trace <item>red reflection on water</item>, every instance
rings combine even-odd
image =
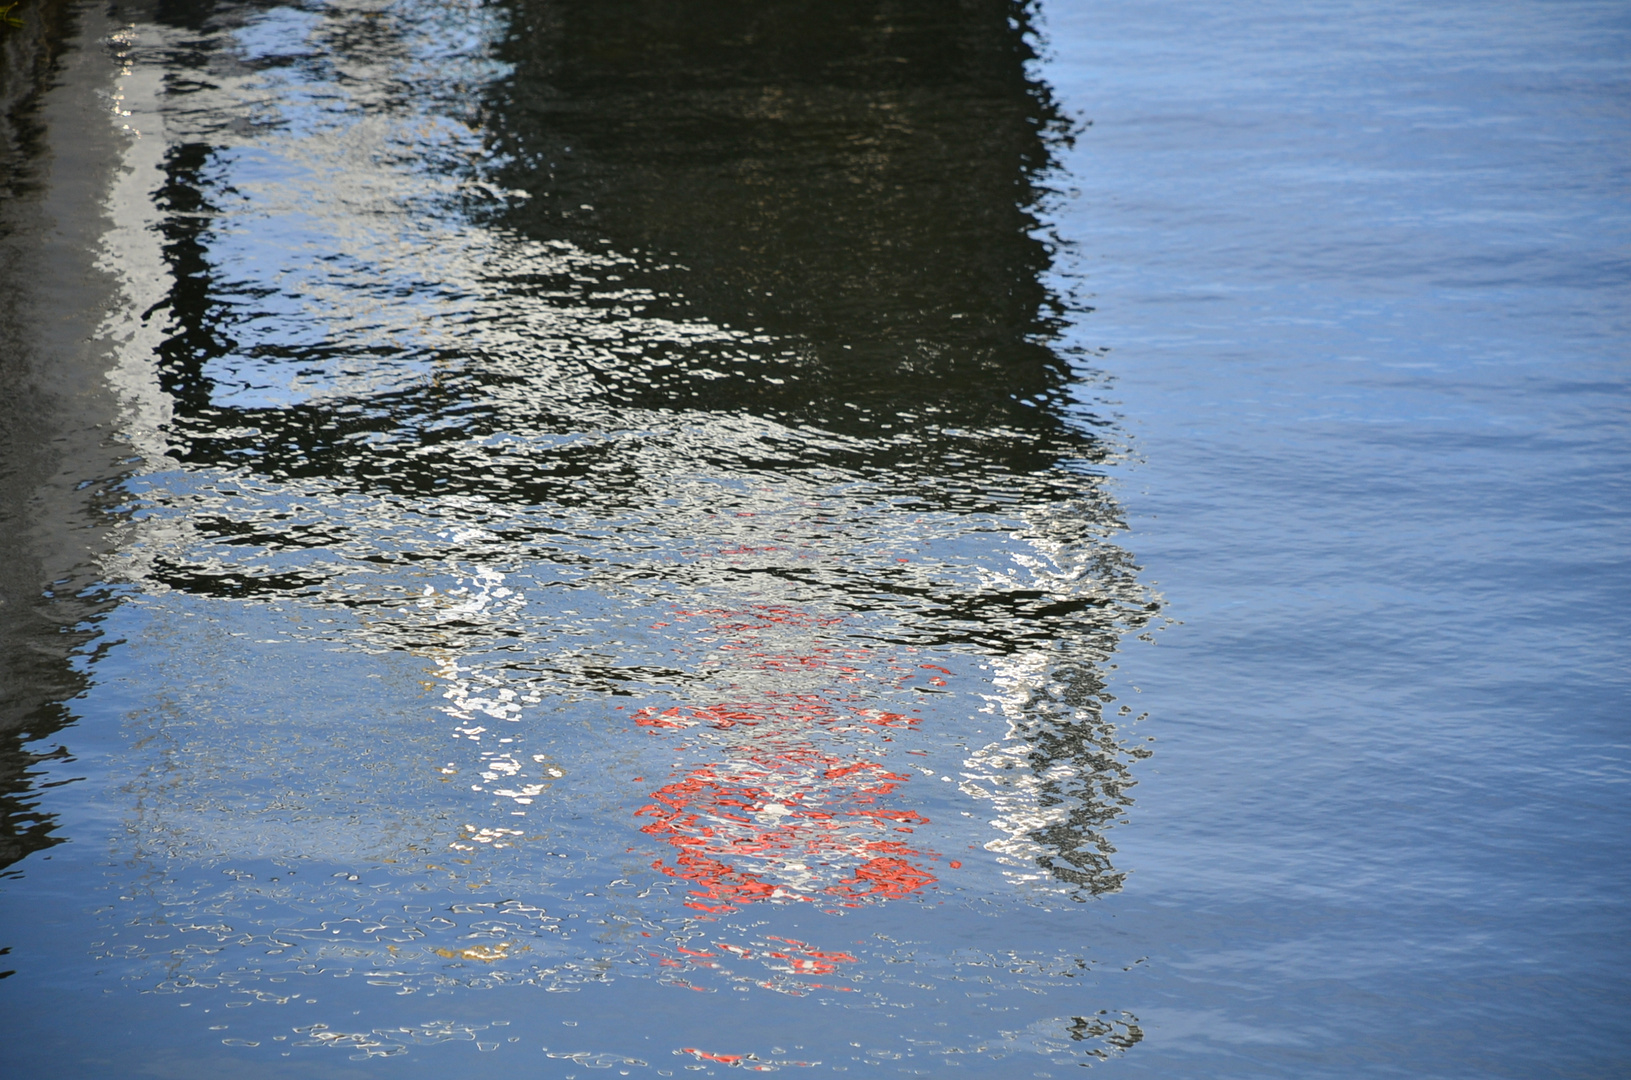
[[[724,759],[697,766],[651,794],[652,802],[638,810],[643,832],[675,848],[675,855],[652,863],[656,871],[698,884],[686,906],[717,915],[757,901],[824,901],[845,906],[904,897],[938,880],[918,863],[927,857],[901,838],[928,819],[890,798],[911,776],[891,771],[880,762],[849,756],[822,733],[879,734],[882,729],[911,727],[917,719],[897,713],[840,704],[841,694],[806,691],[760,691],[756,700],[723,702],[704,706],[646,707],[633,713],[634,723],[658,732],[690,731]],[[681,611],[675,619],[705,618],[715,647],[757,674],[783,675],[799,682],[819,673],[825,682],[858,683],[864,654],[832,648],[807,636],[843,621],[783,607],[764,606],[746,610]],[[819,953],[788,961],[799,974],[833,970]],[[767,641],[794,630],[796,652]]]

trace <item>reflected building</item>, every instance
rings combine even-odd
[[[1104,474],[1117,454],[1114,430],[1072,400],[1091,376],[1060,343],[1067,306],[1047,288],[1051,253],[1038,206],[1068,123],[1030,72],[1029,8],[1005,3],[631,4],[414,0],[297,5],[166,0],[106,36],[120,63],[107,95],[143,134],[117,137],[82,252],[106,323],[59,327],[96,346],[66,367],[45,343],[38,361],[107,394],[0,403],[12,446],[71,430],[59,457],[9,461],[0,488],[11,521],[0,586],[66,583],[14,640],[38,646],[5,699],[0,805],[29,846],[49,842],[51,799],[18,750],[55,724],[96,747],[75,840],[47,865],[62,891],[81,885],[98,907],[69,921],[92,951],[52,946],[62,969],[200,1002],[312,1006],[297,1046],[389,1057],[476,1031],[423,1020],[425,997],[507,987],[611,991],[588,1008],[614,1024],[668,986],[724,991],[744,1029],[775,1013],[830,1043],[822,1009],[789,1013],[760,991],[848,1003],[845,1039],[946,1034],[898,1022],[895,1005],[959,1003],[957,1054],[1119,1053],[1137,1029],[1090,1010],[1085,915],[1056,935],[982,917],[1118,889],[1110,829],[1127,812],[1139,749],[1118,729],[1105,676],[1121,638],[1158,614],[1118,536],[1122,517]],[[1066,993],[1071,1011],[986,1035],[974,1031],[1042,991]],[[651,1012],[714,1034],[723,998],[688,993]],[[598,1033],[633,1064],[657,1031]],[[113,631],[109,658],[79,659],[96,619]],[[746,1057],[697,1047],[687,1032],[675,1052],[730,1065]],[[361,1031],[351,1019],[378,996],[393,1018]]]
[[[620,613],[784,608],[810,620],[847,618],[863,647],[953,650],[994,664],[993,742],[967,762],[964,791],[996,808],[994,849],[1021,876],[1088,893],[1118,887],[1106,830],[1129,803],[1131,749],[1108,717],[1103,669],[1121,636],[1155,617],[1129,555],[1114,543],[1121,517],[1100,470],[1115,455],[1098,422],[1069,403],[1081,366],[1057,346],[1062,304],[1045,286],[1051,251],[1037,219],[1052,157],[1071,125],[1030,73],[1029,8],[1013,4],[565,4],[521,1],[505,8],[411,2],[390,11],[177,7],[172,21],[210,44],[165,53],[164,150],[152,195],[153,228],[168,275],[148,313],[155,385],[167,409],[160,455],[176,474],[151,495],[149,520],[168,522],[120,571],[141,586],[237,604],[326,606],[351,619],[352,647],[429,656],[459,701],[512,680],[515,701],[683,698],[694,717],[730,702],[778,702],[775,686],[746,697],[719,669],[687,665],[683,643],[583,642],[603,629],[554,596]],[[420,586],[500,579],[517,595],[455,619],[422,607]],[[799,742],[810,773],[861,760]],[[547,787],[545,774],[515,757],[509,792]]]

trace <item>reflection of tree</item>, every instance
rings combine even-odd
[[[1007,721],[1006,737],[976,750],[966,762],[964,792],[992,804],[1000,837],[986,846],[1012,867],[1037,866],[1068,888],[1094,894],[1118,890],[1126,874],[1113,866],[1109,829],[1131,806],[1132,762],[1150,755],[1148,748],[1128,742],[1105,710],[1112,700],[1103,669],[1123,633],[1148,626],[1160,606],[1136,582],[1137,569],[1125,551],[1079,527],[1083,519],[1056,513],[1034,519],[1032,541],[1040,554],[1031,570],[1052,595],[1077,597],[1082,608],[1071,616],[1043,622],[1049,632],[996,660],[994,686],[986,711]],[[1022,879],[1038,877],[1022,869],[1013,872]]]
[[[1030,744],[1028,762],[1039,778],[1038,805],[1048,822],[1031,830],[1028,836],[1044,849],[1034,858],[1057,879],[1096,894],[1119,888],[1125,876],[1111,864],[1114,849],[1107,836],[1110,824],[1133,803],[1128,791],[1134,784],[1129,761],[1150,754],[1141,747],[1128,747],[1120,739],[1116,725],[1102,716],[1107,691],[1099,671],[1091,665],[1066,661],[1050,672],[1058,692],[1039,691],[1031,701],[1032,718],[1024,734]]]

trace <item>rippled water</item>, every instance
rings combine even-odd
[[[1602,148],[1627,130],[1615,9],[1265,12],[1102,6],[495,4],[358,1],[301,6],[210,3],[71,9],[78,35],[12,136],[0,277],[12,396],[5,404],[5,893],[7,1069],[38,1075],[713,1074],[727,1068],[1058,1077],[1081,1065],[1155,1075],[1612,1075],[1625,1060],[1624,895],[1624,163]]]

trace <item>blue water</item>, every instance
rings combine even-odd
[[[1076,195],[1060,219],[1079,246],[1070,265],[1098,310],[1079,323],[1081,339],[1101,348],[1142,461],[1125,475],[1134,549],[1185,625],[1124,663],[1162,739],[1120,853],[1136,870],[1116,904],[1119,926],[1161,946],[1128,1005],[1153,1032],[1119,1067],[1162,1075],[1611,1076],[1626,1069],[1627,522],[1627,26],[1624,8],[1592,4],[1372,5],[1254,8],[1099,5],[1052,13],[1054,85],[1096,124],[1069,160]]]
[[[1139,3],[796,11],[517,3],[504,5],[350,4],[77,12],[79,35],[35,110],[46,137],[5,212],[6,269],[16,356],[95,377],[5,414],[10,432],[60,427],[53,465],[7,464],[8,559],[46,588],[12,624],[5,718],[23,771],[4,808],[18,851],[0,892],[2,1071],[20,1076],[722,1075],[727,1068],[878,1075],[1252,1077],[1615,1077],[1627,1072],[1628,629],[1626,373],[1631,18],[1616,4],[1255,6]]]

